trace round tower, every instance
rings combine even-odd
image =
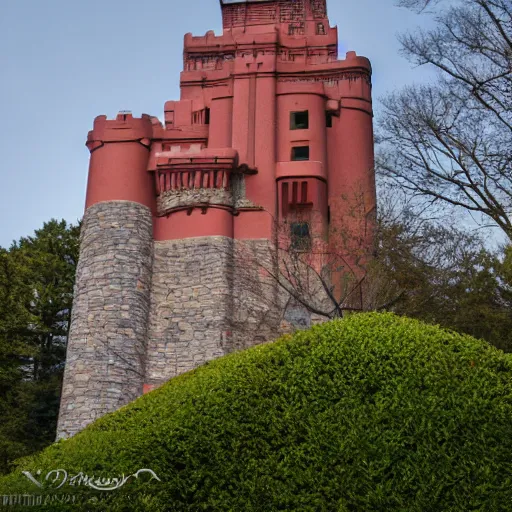
[[[154,183],[147,169],[152,133],[152,122],[148,115],[136,120],[131,114],[120,113],[115,120],[107,120],[105,116],[98,117],[88,137],[87,146],[91,152],[86,207],[81,232],[81,249],[77,273],[58,428],[58,438],[70,437],[99,417],[128,403],[142,394],[149,311],[151,275],[153,254],[152,217],[155,206]]]
[[[349,213],[346,206],[342,204],[347,196],[349,200],[357,198],[361,206],[368,212],[374,211],[376,202],[375,193],[374,164],[373,118],[371,90],[371,65],[367,58],[357,56],[355,52],[349,52],[345,61],[346,69],[346,79],[341,81],[339,86],[340,104],[339,114],[331,117],[331,126],[328,130],[328,139],[329,151],[332,156],[332,163],[329,167],[329,203],[332,207],[341,208],[336,212],[331,211],[331,218],[339,217],[343,214]]]
[[[365,272],[366,265],[373,249],[376,207],[376,195],[374,161],[373,118],[371,87],[371,65],[367,58],[357,56],[355,52],[348,52],[344,64],[344,79],[339,81],[338,92],[339,102],[328,101],[327,118],[328,123],[327,136],[329,163],[328,179],[329,231],[330,250],[343,260],[341,275],[332,279],[345,284],[339,285],[340,293],[346,293],[351,284],[347,284],[347,280],[358,281]],[[361,290],[356,289],[349,299],[354,307],[359,307],[361,302]],[[345,292],[340,291],[345,285]]]

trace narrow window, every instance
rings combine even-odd
[[[209,125],[210,123],[210,108],[206,108],[205,111],[205,119],[204,123],[205,125]]]
[[[291,249],[299,251],[308,251],[311,247],[311,239],[309,225],[307,222],[295,222],[290,224],[291,245]]]
[[[298,200],[298,182],[293,182],[292,187],[292,204],[295,205],[297,204]]]
[[[308,201],[308,183],[306,182],[302,182],[301,185],[301,202],[302,204],[306,204]]]
[[[305,161],[309,160],[309,146],[298,146],[292,148],[292,152],[291,159],[293,161]]]
[[[325,35],[325,28],[323,23],[318,23],[317,26],[317,34],[320,35]]]
[[[282,213],[283,217],[286,217],[288,213],[289,207],[289,187],[288,183],[283,183],[282,186]]]
[[[309,128],[309,115],[308,111],[302,111],[300,112],[292,112],[290,120],[290,130],[300,130]]]
[[[333,124],[333,114],[330,112],[326,112],[326,127],[328,128],[332,128]]]

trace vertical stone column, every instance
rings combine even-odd
[[[368,60],[358,56],[353,52],[348,52],[345,63],[355,70],[350,80],[340,80],[338,86],[341,110],[339,116],[332,117],[332,128],[328,128],[328,147],[329,157],[328,180],[328,201],[330,212],[329,239],[329,250],[335,260],[343,263],[332,265],[342,270],[330,273],[337,297],[344,300],[346,306],[358,309],[363,307],[363,286],[358,284],[367,271],[367,265],[372,256],[376,216],[376,189],[374,165],[373,117],[371,87],[371,67]]]
[[[145,366],[146,341],[149,313],[149,305],[153,251],[151,210],[137,203],[117,201],[98,203],[86,211],[82,226],[80,259],[77,271],[74,299],[58,427],[58,438],[70,437],[99,417],[128,403],[142,394]]]
[[[261,65],[260,70],[265,70],[267,74],[263,76],[258,76],[256,93],[257,103],[255,133],[255,164],[259,172],[258,181],[258,187],[254,187],[251,191],[251,200],[255,203],[262,206],[276,218],[276,178],[275,174],[276,164],[276,130],[277,126],[276,111],[277,104],[276,95],[276,77],[272,75],[275,70],[275,56],[260,56],[261,63],[256,64]],[[269,239],[272,233],[268,233]]]
[[[233,97],[231,96],[212,98],[211,115],[210,128],[208,144],[212,148],[231,148],[233,115]]]

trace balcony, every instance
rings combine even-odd
[[[166,215],[174,211],[198,206],[205,207],[212,205],[234,208],[236,200],[234,189],[239,188],[233,185],[241,173],[237,172],[238,162],[238,153],[231,149],[203,149],[197,153],[183,152],[160,152],[155,155],[156,168],[154,171],[156,183],[158,215]]]

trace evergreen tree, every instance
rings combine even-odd
[[[73,295],[73,287],[79,247],[79,227],[52,220],[36,231],[34,236],[21,239],[13,244],[9,250],[0,249],[0,418],[0,472],[8,471],[14,459],[38,450],[54,441],[69,324]]]

